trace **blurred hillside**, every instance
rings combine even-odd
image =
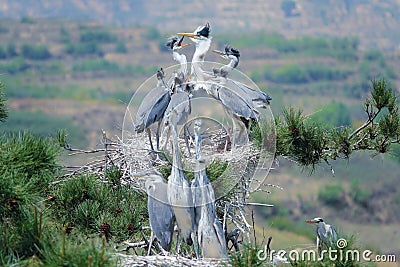
[[[164,4],[143,13],[142,21],[132,15],[130,1],[125,5],[126,17],[115,11],[123,8],[111,1],[106,5],[93,1],[46,1],[3,1],[1,5],[2,17],[20,17],[19,19],[0,19],[0,75],[6,86],[10,118],[0,128],[0,132],[28,129],[37,135],[54,135],[56,129],[65,128],[69,134],[68,139],[74,147],[100,147],[101,129],[107,130],[108,136],[119,136],[126,105],[139,86],[159,68],[175,64],[170,53],[165,47],[166,38],[178,31],[191,30],[204,22],[205,17],[192,17],[182,26],[176,12],[169,8],[168,18],[160,15]],[[396,91],[400,86],[400,59],[397,51],[378,48],[394,48],[391,38],[398,38],[396,34],[385,37],[384,32],[390,29],[395,33],[397,29],[383,27],[376,31],[365,22],[358,30],[348,30],[355,24],[347,21],[349,29],[344,32],[333,23],[321,24],[321,14],[313,18],[319,26],[300,29],[306,4],[316,7],[316,2],[327,8],[328,1],[301,1],[290,17],[285,17],[279,0],[267,4],[284,23],[280,26],[273,27],[267,23],[251,23],[252,32],[246,32],[240,23],[254,18],[239,19],[231,33],[224,30],[231,24],[227,18],[218,17],[210,19],[213,29],[213,41],[211,49],[221,49],[228,42],[241,51],[241,60],[238,68],[254,80],[260,88],[273,96],[271,107],[275,115],[280,115],[284,106],[300,107],[314,119],[324,123],[329,127],[344,125],[359,126],[365,119],[362,104],[370,89],[370,80],[379,77],[386,77]],[[301,244],[314,245],[314,228],[304,223],[305,219],[322,216],[346,234],[355,234],[361,245],[379,252],[400,253],[399,211],[400,205],[398,175],[400,171],[398,148],[383,156],[375,156],[371,153],[358,153],[351,161],[334,163],[336,176],[333,177],[328,166],[322,164],[311,177],[308,171],[297,168],[295,164],[282,160],[279,166],[268,177],[267,182],[281,186],[285,189],[265,188],[272,193],[253,196],[259,201],[275,204],[274,208],[259,208],[255,211],[259,234],[263,227],[268,235],[273,235],[273,248],[288,248]],[[349,10],[371,10],[380,5],[379,1],[349,1]],[[67,165],[81,164],[83,159],[62,158]],[[224,63],[222,59],[208,52],[206,60]],[[248,3],[250,12],[271,12]],[[243,9],[232,8],[218,12],[224,16]],[[59,13],[70,19],[33,18],[43,15],[59,17]],[[193,8],[205,13],[205,7],[192,4],[189,12],[196,13]],[[152,1],[135,4],[147,11]],[[175,1],[174,5],[183,9],[189,1]],[[190,58],[194,49],[193,45],[182,51]],[[336,8],[324,14],[335,19]],[[23,2],[33,5],[28,12]],[[346,2],[330,1],[331,6]],[[380,20],[376,20],[373,27],[380,27]],[[118,18],[124,28],[115,25]],[[88,22],[87,17],[101,20]],[[398,5],[393,1],[393,10]],[[365,45],[367,39],[372,46]]]
[[[121,26],[148,25],[154,26],[163,31],[189,30],[208,19],[216,32],[229,32],[233,34],[251,31],[273,31],[281,33],[288,37],[307,35],[320,36],[358,36],[362,48],[399,49],[400,33],[399,25],[400,19],[400,2],[395,0],[380,1],[376,0],[338,0],[302,0],[290,1],[286,0],[274,1],[254,0],[230,1],[205,1],[181,0],[172,1],[139,0],[133,1],[123,0],[119,1],[89,0],[85,1],[75,0],[62,0],[58,1],[40,0],[3,0],[0,6],[0,17],[4,18],[41,17],[53,17],[77,20],[95,20],[107,24],[113,24]]]

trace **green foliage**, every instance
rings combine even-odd
[[[236,267],[255,266],[264,266],[264,262],[259,260],[258,256],[257,256],[259,251],[265,249],[259,246],[250,244],[243,244],[241,248],[241,251],[233,253],[229,256],[229,264],[232,266]]]
[[[157,28],[153,27],[149,28],[144,34],[144,36],[147,40],[152,41],[157,40],[161,38],[161,34]]]
[[[278,83],[288,83],[292,84],[305,83],[324,80],[330,81],[341,80],[346,79],[351,73],[351,71],[344,70],[331,68],[324,65],[318,64],[306,64],[302,65],[292,64],[287,64],[273,70],[269,68],[266,68],[264,74],[264,78]]]
[[[144,193],[132,192],[125,186],[120,185],[115,182],[118,172],[114,168],[106,172],[106,177],[111,183],[103,183],[95,174],[81,175],[72,178],[59,185],[54,188],[54,192],[55,199],[52,208],[52,214],[62,221],[64,225],[75,228],[89,236],[96,235],[100,233],[106,235],[107,238],[112,238],[119,241],[134,236],[141,228],[142,224],[145,224],[148,219],[146,201],[143,201]]]
[[[72,70],[75,71],[107,71],[116,72],[120,70],[120,68],[118,64],[104,59],[90,59],[82,61],[80,63],[73,65]]]
[[[115,52],[118,53],[127,53],[128,51],[126,45],[122,42],[117,42],[115,48]]]
[[[116,41],[117,39],[117,37],[113,34],[104,30],[98,29],[100,30],[89,30],[84,32],[80,34],[80,41],[84,43],[111,43]]]
[[[343,187],[339,184],[335,184],[337,185],[327,185],[318,192],[318,200],[319,200],[328,205],[337,208],[343,207],[346,203],[344,199],[344,192]]]
[[[361,188],[359,184],[359,180],[357,179],[353,179],[351,182],[351,188],[350,186],[351,191],[350,194],[354,202],[361,205],[366,206],[372,194],[372,192],[368,189]]]
[[[24,59],[25,58],[19,57],[15,57],[17,58],[13,58],[10,62],[0,63],[0,72],[3,72],[11,74],[16,74],[22,72],[23,72],[29,68],[29,66]]]
[[[0,83],[0,122],[4,122],[8,116],[8,114],[6,104],[6,99],[4,93],[4,89],[5,87],[4,82],[3,84],[1,80]]]
[[[227,35],[220,35],[219,39],[224,40],[221,44],[221,46],[227,42],[238,48],[255,47],[268,47],[274,49],[283,54],[292,53],[320,56],[329,56],[339,60],[348,61],[357,59],[357,51],[359,42],[357,38],[351,37],[326,39],[326,38],[307,37],[302,37],[290,39],[285,38],[282,34],[275,33],[256,32],[258,33],[251,34],[235,35],[235,39]]]
[[[7,45],[7,56],[10,57],[14,57],[18,55],[18,53],[17,53],[15,44],[11,43]]]
[[[27,16],[23,16],[25,17],[22,17],[20,21],[21,23],[30,24],[34,24],[35,22],[36,21],[32,18]]]
[[[347,246],[343,248],[339,248],[336,243],[331,249],[337,251],[337,254],[332,252],[332,258],[330,258],[329,253],[325,253],[321,259],[317,256],[316,260],[305,260],[307,259],[299,260],[293,260],[289,258],[289,263],[290,261],[291,266],[296,266],[298,267],[303,266],[307,266],[318,267],[316,266],[329,267],[331,266],[346,267],[371,266],[367,263],[359,261],[362,260],[362,255],[361,251],[364,251],[360,248],[356,247],[354,237],[343,237],[347,242]],[[357,256],[352,253],[356,250],[360,252],[359,259],[361,260],[357,260]],[[335,259],[334,256],[338,256]],[[339,255],[343,255],[342,257]]]
[[[45,60],[50,58],[51,56],[51,54],[48,49],[45,45],[36,45],[38,46],[25,44],[21,46],[21,52],[22,56],[29,59],[38,60]]]
[[[372,61],[378,62],[381,67],[384,67],[386,64],[386,62],[384,54],[379,50],[369,50],[365,52],[363,58],[367,61]]]
[[[4,59],[7,58],[7,54],[5,49],[1,46],[0,47],[0,59]]]
[[[20,258],[24,259],[33,255],[37,254],[42,247],[42,239],[44,217],[37,207],[42,205],[43,201],[41,199],[47,195],[49,182],[53,181],[55,176],[59,173],[60,167],[57,162],[57,157],[59,153],[59,148],[52,140],[34,136],[28,133],[22,133],[11,135],[1,135],[0,140],[0,232],[2,237],[0,240],[0,264],[8,264],[16,262]]]
[[[384,153],[388,151],[391,144],[400,143],[400,114],[398,104],[397,96],[392,89],[387,83],[385,79],[372,80],[373,89],[370,96],[365,102],[365,111],[367,114],[367,121],[351,133],[349,127],[333,128],[334,129],[325,128],[319,123],[314,121],[310,122],[300,111],[296,111],[292,108],[283,110],[283,119],[277,116],[275,119],[277,138],[276,154],[286,156],[304,166],[310,166],[314,169],[315,165],[323,161],[328,161],[328,159],[346,158],[347,159],[354,150],[374,150],[379,153]]]
[[[293,159],[300,164],[304,166],[310,166],[314,167],[314,165],[320,162],[323,155],[323,151],[326,144],[325,134],[323,128],[319,125],[311,121],[307,121],[300,111],[296,111],[292,108],[283,110],[284,121],[283,123],[279,117],[276,118],[277,132],[277,146],[276,150],[278,155],[281,154],[285,155]]]
[[[46,247],[42,249],[41,253],[42,253],[44,259],[42,261],[45,266],[100,266],[98,267],[116,266],[114,261],[109,253],[106,252],[106,245],[103,239],[96,238],[94,239],[88,239],[70,236],[65,237],[65,228],[61,234],[62,235],[57,235],[50,240],[51,242],[46,243]]]
[[[293,221],[287,217],[285,216],[276,216],[269,220],[271,224],[271,227],[273,227],[279,230],[291,232],[301,236],[304,236],[308,238],[312,239],[316,236],[315,235],[314,229],[310,228],[304,221]]]
[[[54,177],[60,167],[57,162],[57,156],[59,152],[59,149],[57,145],[49,139],[41,137],[37,137],[29,133],[24,133],[4,135],[0,137],[0,142],[2,145],[0,148],[0,172],[8,171],[19,174],[20,184],[27,185],[33,190],[40,193]]]
[[[99,44],[98,44],[94,42],[74,43],[71,42],[66,44],[66,53],[75,56],[88,55],[92,55],[103,56],[103,52]]]

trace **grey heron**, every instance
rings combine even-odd
[[[181,36],[185,36],[189,37],[191,41],[195,43],[196,47],[195,51],[192,58],[192,62],[191,75],[195,75],[198,81],[204,81],[205,77],[204,76],[204,70],[203,72],[202,67],[204,60],[205,56],[208,51],[210,47],[212,38],[210,35],[210,24],[206,23],[205,25],[199,26],[196,29],[193,33],[177,33]]]
[[[244,84],[237,81],[231,79],[227,77],[230,71],[231,71],[238,66],[240,57],[240,51],[228,45],[226,45],[223,53],[217,50],[213,50],[213,52],[219,54],[222,58],[231,60],[230,62],[218,69],[213,69],[213,73],[217,78],[220,83],[235,91],[243,96],[250,98],[253,103],[256,107],[266,108],[267,105],[269,105],[272,98],[267,94],[259,90],[250,87]]]
[[[150,226],[152,231],[149,245],[148,254],[150,253],[151,247],[155,236],[159,242],[163,250],[170,251],[174,229],[175,217],[172,209],[168,202],[167,185],[164,181],[162,174],[155,170],[150,170],[133,175],[139,177],[143,177],[146,191],[148,195],[148,209]]]
[[[157,128],[156,134],[157,150],[159,149],[159,136],[161,123],[165,112],[167,108],[171,98],[170,96],[171,92],[165,85],[164,78],[165,74],[162,68],[157,71],[157,77],[158,81],[157,86],[150,91],[144,98],[142,102],[137,111],[135,125],[135,132],[140,133],[146,129],[148,134],[151,148],[154,152],[154,149],[151,137],[151,131],[149,127],[156,122],[158,123]]]
[[[165,111],[164,119],[164,123],[165,127],[163,132],[163,136],[166,136],[165,142],[163,146],[165,148],[170,137],[171,133],[171,127],[176,127],[176,125],[180,125],[184,125],[184,133],[185,141],[188,151],[190,157],[191,155],[188,140],[188,136],[186,123],[191,112],[191,106],[190,95],[187,89],[190,86],[179,78],[179,73],[175,73],[174,79],[171,85],[173,92],[171,99]],[[176,113],[176,118],[174,118],[176,122],[175,126],[171,123],[170,118],[173,111]]]
[[[196,156],[197,164],[194,176],[196,176],[192,184],[192,190],[194,198],[195,212],[197,228],[198,242],[204,258],[225,258],[227,254],[226,241],[221,222],[217,218],[215,210],[215,198],[213,189],[211,183],[206,174],[206,171],[204,165],[201,169],[201,163],[205,163],[201,155],[201,135],[200,133],[201,121],[197,120],[194,127],[196,151]]]
[[[230,88],[219,83],[207,83],[211,86],[206,86],[207,93],[213,97],[220,102],[223,106],[228,115],[233,118],[234,129],[239,129],[239,133],[234,135],[234,142],[237,144],[241,144],[243,140],[243,135],[246,131],[246,128],[250,126],[250,122],[257,121],[259,120],[259,112],[254,105],[247,95],[244,95],[239,92]]]
[[[192,193],[189,182],[183,171],[178,141],[177,127],[178,119],[178,114],[180,114],[180,110],[176,107],[172,107],[168,119],[170,124],[170,128],[172,132],[172,144],[173,160],[171,173],[168,179],[168,186],[167,190],[168,194],[168,199],[174,213],[179,231],[179,236],[183,238],[188,245],[194,245],[196,256],[198,256],[198,249],[195,241],[194,220],[194,211]],[[179,245],[180,237],[177,241]]]
[[[186,78],[187,72],[187,60],[185,55],[184,54],[180,54],[176,51],[187,46],[191,44],[182,44],[184,37],[183,35],[180,39],[178,36],[174,36],[170,38],[166,44],[166,46],[172,50],[173,52],[173,59],[178,62],[180,63],[180,68],[178,72],[182,77],[180,77],[182,80]]]
[[[329,247],[332,247],[337,244],[335,243],[338,239],[338,235],[334,226],[325,223],[323,219],[319,217],[317,217],[311,220],[306,220],[306,223],[313,224],[317,225],[316,231],[317,235],[317,246],[319,255],[321,255],[321,251],[324,249],[329,249]]]

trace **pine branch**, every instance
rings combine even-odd
[[[392,89],[387,83],[385,79],[372,80],[372,89],[370,97],[365,102],[365,111],[367,115],[366,121],[359,127],[351,132],[349,127],[345,127],[326,129],[320,124],[308,120],[307,116],[304,116],[301,111],[290,108],[283,110],[283,118],[276,118],[277,136],[277,156],[282,156],[296,162],[305,167],[311,166],[313,171],[316,165],[323,161],[330,165],[329,160],[344,159],[348,159],[353,151],[360,150],[373,150],[383,154],[389,150],[391,144],[400,143],[400,114],[398,105],[397,96]]]

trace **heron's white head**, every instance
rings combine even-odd
[[[192,42],[193,42],[197,44],[201,42],[203,40],[207,40],[211,39],[210,32],[210,24],[207,22],[206,24],[198,27],[196,29],[193,33],[186,33],[188,32],[178,33],[178,35],[182,36],[186,36],[190,38]]]
[[[166,44],[167,47],[174,51],[179,50],[186,47],[190,45],[190,43],[184,44],[183,43],[184,36],[183,35],[180,39],[178,36],[171,36]]]
[[[324,222],[323,218],[319,217],[317,217],[311,220],[306,220],[305,222],[309,224],[317,224],[321,222]]]
[[[223,58],[226,59],[230,59],[239,60],[240,56],[240,51],[234,48],[229,45],[226,45],[224,49],[224,51],[214,50],[212,51],[215,53],[219,55]]]

